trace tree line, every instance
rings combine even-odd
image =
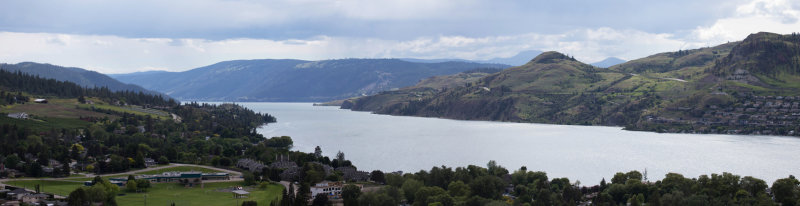
[[[124,91],[112,91],[105,87],[92,87],[94,88],[83,87],[71,82],[61,81],[43,78],[29,74],[20,71],[12,72],[4,70],[0,70],[0,88],[10,91],[0,94],[2,101],[0,104],[4,105],[18,103],[24,103],[24,101],[19,101],[20,96],[22,96],[20,92],[25,92],[33,94],[63,98],[79,98],[87,96],[97,97],[108,102],[118,102],[136,105],[144,105],[168,107],[174,107],[180,103],[168,97],[140,92]],[[10,94],[18,93],[16,102],[13,98],[8,98]]]
[[[615,173],[610,183],[604,179],[596,186],[581,186],[579,181],[572,182],[567,178],[549,178],[544,171],[530,171],[523,167],[511,173],[492,161],[485,167],[473,166],[451,168],[443,166],[404,175],[386,174],[384,186],[376,192],[343,194],[345,205],[396,205],[404,203],[414,205],[441,205],[445,206],[460,205],[579,205],[583,204],[596,205],[780,205],[788,206],[800,205],[800,182],[793,176],[776,180],[770,186],[763,180],[749,176],[742,177],[728,173],[707,175],[702,175],[696,178],[688,178],[676,173],[668,173],[662,180],[649,181],[646,176],[637,171]]]

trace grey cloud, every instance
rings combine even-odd
[[[424,1],[420,2],[398,1],[403,8],[384,8],[379,5],[357,1],[342,6],[326,1],[300,3],[291,0],[262,2],[201,0],[193,1],[108,1],[67,1],[47,2],[20,0],[3,1],[4,12],[0,13],[0,30],[19,32],[38,32],[111,35],[139,38],[188,38],[221,39],[237,38],[286,39],[302,39],[320,35],[356,37],[373,37],[406,40],[424,36],[447,35],[460,35],[474,37],[531,33],[562,33],[573,29],[607,27],[622,29],[634,29],[656,33],[693,29],[698,26],[711,24],[717,18],[727,15],[740,0],[722,0],[702,1],[688,0],[666,1],[642,1],[622,0],[600,1],[590,0],[538,1]]]

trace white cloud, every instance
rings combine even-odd
[[[781,33],[795,32],[800,26],[800,2],[784,0],[754,0],[738,6],[733,13],[706,26],[698,27],[692,30],[667,33],[653,33],[632,28],[622,29],[609,27],[577,28],[553,33],[525,32],[517,34],[472,36],[466,35],[433,35],[402,39],[351,36],[319,35],[306,38],[292,38],[281,40],[250,38],[231,38],[219,40],[195,38],[132,38],[110,35],[91,35],[48,33],[0,32],[0,62],[33,61],[88,68],[106,73],[122,73],[155,69],[174,71],[186,70],[227,60],[240,59],[292,58],[313,60],[343,58],[455,58],[483,60],[499,57],[509,57],[525,50],[560,51],[588,63],[598,61],[611,56],[630,60],[661,52],[715,45],[729,41],[738,41],[755,32],[762,31]],[[301,0],[285,2],[281,1],[276,4],[292,4],[291,9],[298,5],[327,6],[333,4],[341,6],[330,11],[322,11],[317,8],[309,8],[310,16],[341,15],[359,18],[396,19],[417,17],[403,16],[419,9],[419,16],[436,15],[434,11],[457,10],[477,5],[468,0],[461,4],[444,1],[422,1],[414,5],[406,5],[363,3],[363,13],[350,1]],[[289,9],[269,14],[248,13],[242,14],[230,24],[237,24],[261,18],[282,18],[283,12],[297,12]],[[232,7],[257,7],[263,5],[248,1],[224,1]],[[206,8],[221,2],[204,0],[192,6]],[[368,13],[376,11],[389,12],[393,9],[409,11],[382,15]]]
[[[743,39],[749,34],[763,31],[783,34],[795,32],[800,32],[800,2],[796,1],[782,0],[755,0],[737,7],[735,15],[728,17],[719,19],[713,24],[709,26],[703,26],[696,28],[693,32],[693,41],[705,42],[709,44],[717,44],[729,41],[737,41]]]
[[[62,65],[83,67],[106,73],[122,73],[154,69],[176,71],[186,70],[227,60],[241,59],[288,58],[313,60],[343,58],[458,58],[478,60],[512,56],[523,50],[554,50],[568,53],[588,62],[597,61],[609,56],[632,58],[651,53],[678,47],[682,42],[670,39],[670,35],[654,34],[630,30],[620,31],[608,28],[595,29],[575,30],[560,34],[541,34],[531,33],[518,35],[481,37],[449,36],[423,37],[405,41],[373,38],[356,38],[319,36],[308,39],[271,40],[247,38],[219,40],[151,38],[127,38],[115,36],[50,34],[46,33],[22,33],[0,32],[0,62],[35,61]],[[53,40],[60,44],[52,44]]]
[[[46,41],[47,43],[60,45],[64,46],[69,45],[72,39],[70,35],[60,34],[52,37],[48,37]]]

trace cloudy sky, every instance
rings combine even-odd
[[[151,70],[182,71],[226,60],[280,58],[315,60],[345,58],[457,58],[479,60],[512,56],[521,51],[529,50],[558,51],[569,54],[584,62],[595,62],[611,56],[630,60],[661,52],[703,47],[744,39],[748,34],[763,31],[782,33],[800,32],[800,0],[606,0],[517,1],[507,0],[341,0],[281,0],[259,1],[237,0],[145,0],[125,1],[90,0],[58,1],[2,0],[0,4],[0,62],[11,63],[30,61],[86,68],[105,73],[123,73]]]

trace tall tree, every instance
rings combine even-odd
[[[358,199],[362,192],[360,187],[356,185],[350,184],[346,185],[342,188],[342,196],[344,203],[344,205],[351,206],[357,206],[358,204]]]

